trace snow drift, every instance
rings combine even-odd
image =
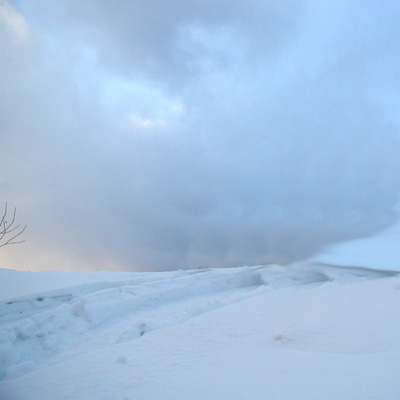
[[[400,325],[397,320],[400,303],[400,279],[397,272],[362,268],[296,264],[289,267],[268,266],[147,273],[92,273],[88,274],[66,273],[27,273],[2,270],[2,285],[7,285],[7,278],[17,288],[18,280],[27,295],[5,298],[0,304],[0,399],[62,399],[230,399],[399,399],[400,393],[397,372],[400,367]],[[35,282],[41,281],[41,291],[35,292]],[[26,283],[27,276],[31,277],[31,289]],[[41,274],[47,277],[45,281],[38,279]]]

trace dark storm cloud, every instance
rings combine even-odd
[[[1,44],[5,55],[0,59],[2,99],[0,103],[1,136],[1,185],[4,198],[18,205],[21,217],[29,226],[26,246],[18,248],[21,261],[9,250],[10,263],[30,263],[30,268],[50,267],[57,257],[65,264],[98,268],[158,269],[251,264],[266,262],[292,262],[312,255],[331,243],[369,235],[395,222],[394,207],[398,199],[399,181],[398,121],[393,111],[399,105],[394,94],[399,87],[398,30],[399,13],[392,2],[269,2],[253,1],[244,3],[196,1],[146,2],[65,1],[57,2],[0,2]]]
[[[65,6],[64,13],[66,20],[78,27],[87,40],[97,48],[103,63],[112,68],[133,77],[142,76],[152,79],[158,79],[168,86],[187,84],[187,79],[217,67],[225,67],[234,62],[245,52],[248,57],[253,53],[272,52],[295,29],[296,21],[302,9],[297,2],[289,1],[282,5],[279,1],[262,2],[254,0],[245,3],[225,1],[218,2],[196,0],[188,2],[180,0],[171,2],[159,1],[137,2],[115,1],[112,7],[106,2],[98,1],[86,2],[70,1]]]

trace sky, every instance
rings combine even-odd
[[[358,0],[320,1],[225,1],[195,0],[155,1],[0,0],[0,201],[17,208],[17,221],[27,226],[23,244],[1,248],[0,267],[35,270],[125,270],[140,271],[216,267],[295,262],[315,256],[337,243],[373,236],[397,223],[400,182],[399,112],[400,74],[400,9],[396,1]]]

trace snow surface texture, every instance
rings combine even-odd
[[[0,270],[1,287],[15,287],[18,297],[2,295],[0,307],[0,400],[94,399],[142,400],[325,399],[400,399],[400,278],[398,272],[351,267],[346,268],[320,264],[314,265],[299,264],[286,267],[268,266],[147,273],[34,273]]]

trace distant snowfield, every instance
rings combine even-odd
[[[375,399],[400,400],[400,277],[398,272],[360,268],[297,264],[289,267],[268,266],[147,273],[115,273],[109,272],[75,273],[51,272],[33,273],[0,269],[0,400],[92,399],[103,400],[214,400]]]

